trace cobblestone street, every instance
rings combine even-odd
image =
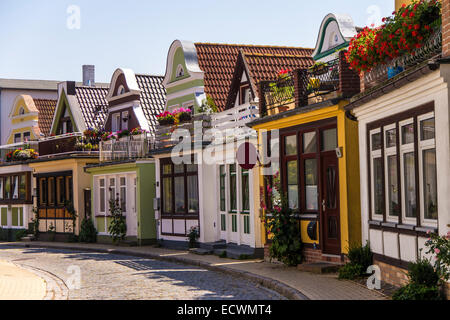
[[[279,294],[245,280],[195,267],[147,259],[102,253],[85,253],[66,250],[27,248],[13,248],[0,246],[0,260],[11,262],[26,269],[31,270],[46,280],[48,286],[55,286],[56,298],[76,300],[83,299],[103,300],[116,299],[170,299],[203,300],[218,299],[233,300],[237,299],[250,300],[256,299],[261,300],[284,299]],[[78,267],[81,272],[81,285],[79,289],[68,290],[72,283],[76,285],[76,271]]]

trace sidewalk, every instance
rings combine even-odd
[[[336,275],[320,275],[299,271],[298,269],[278,264],[273,264],[259,260],[245,260],[241,261],[221,258],[209,255],[203,256],[192,254],[187,251],[174,250],[149,246],[141,247],[122,247],[100,244],[82,244],[47,242],[37,242],[0,243],[2,245],[22,247],[40,247],[100,252],[128,255],[198,266],[209,270],[227,273],[236,276],[244,277],[257,282],[264,286],[276,291],[290,299],[306,300],[380,300],[387,299],[383,295],[350,281],[344,281],[338,280]]]
[[[45,298],[47,292],[46,288],[46,284],[44,280],[33,273],[8,262],[0,261],[0,300],[41,300]]]

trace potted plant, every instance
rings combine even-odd
[[[192,113],[191,109],[179,108],[181,109],[178,109],[173,112],[174,116],[178,119],[178,123],[184,123],[191,122],[192,120]]]
[[[316,75],[320,75],[324,74],[328,72],[328,64],[323,62],[316,62],[314,65],[309,68],[309,72],[312,74]]]
[[[198,246],[197,241],[200,236],[199,229],[198,227],[191,227],[190,231],[188,235],[189,241],[189,247],[191,248],[195,248]]]
[[[56,241],[55,240],[56,234],[56,229],[54,225],[53,224],[49,224],[51,225],[48,227],[49,240],[52,242]]]
[[[174,125],[176,120],[174,115],[170,112],[169,111],[165,111],[165,112],[157,116],[157,120],[158,122],[161,126]]]

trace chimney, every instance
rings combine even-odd
[[[83,65],[82,69],[83,73],[83,85],[85,86],[89,86],[94,87],[95,85],[95,66],[93,65]]]
[[[442,0],[442,55],[445,59],[446,58],[450,56],[450,0]]]

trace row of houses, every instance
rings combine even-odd
[[[108,84],[95,83],[93,66],[83,66],[83,83],[6,80],[0,80],[1,137],[0,192],[0,224],[3,233],[13,240],[15,231],[28,228],[38,218],[40,235],[43,239],[56,231],[56,240],[65,241],[71,233],[79,234],[81,220],[91,218],[102,242],[112,241],[108,229],[111,222],[110,200],[118,199],[127,224],[127,242],[141,245],[157,243],[170,247],[187,247],[190,230],[198,230],[199,253],[226,252],[228,257],[263,257],[271,243],[264,221],[268,212],[262,207],[272,175],[279,175],[282,187],[297,218],[306,262],[342,262],[350,244],[370,243],[384,280],[396,284],[406,280],[399,272],[418,257],[430,231],[445,235],[450,229],[448,191],[450,187],[450,119],[448,79],[448,1],[443,1],[443,25],[420,50],[395,61],[402,70],[393,78],[385,71],[391,66],[382,64],[362,76],[351,69],[345,55],[351,39],[361,31],[348,15],[328,14],[322,22],[315,48],[197,43],[175,40],[169,48],[165,76],[140,75],[129,69],[117,68]],[[176,124],[158,123],[158,115],[181,108],[192,110],[191,118]],[[397,7],[409,1],[396,1]]]

